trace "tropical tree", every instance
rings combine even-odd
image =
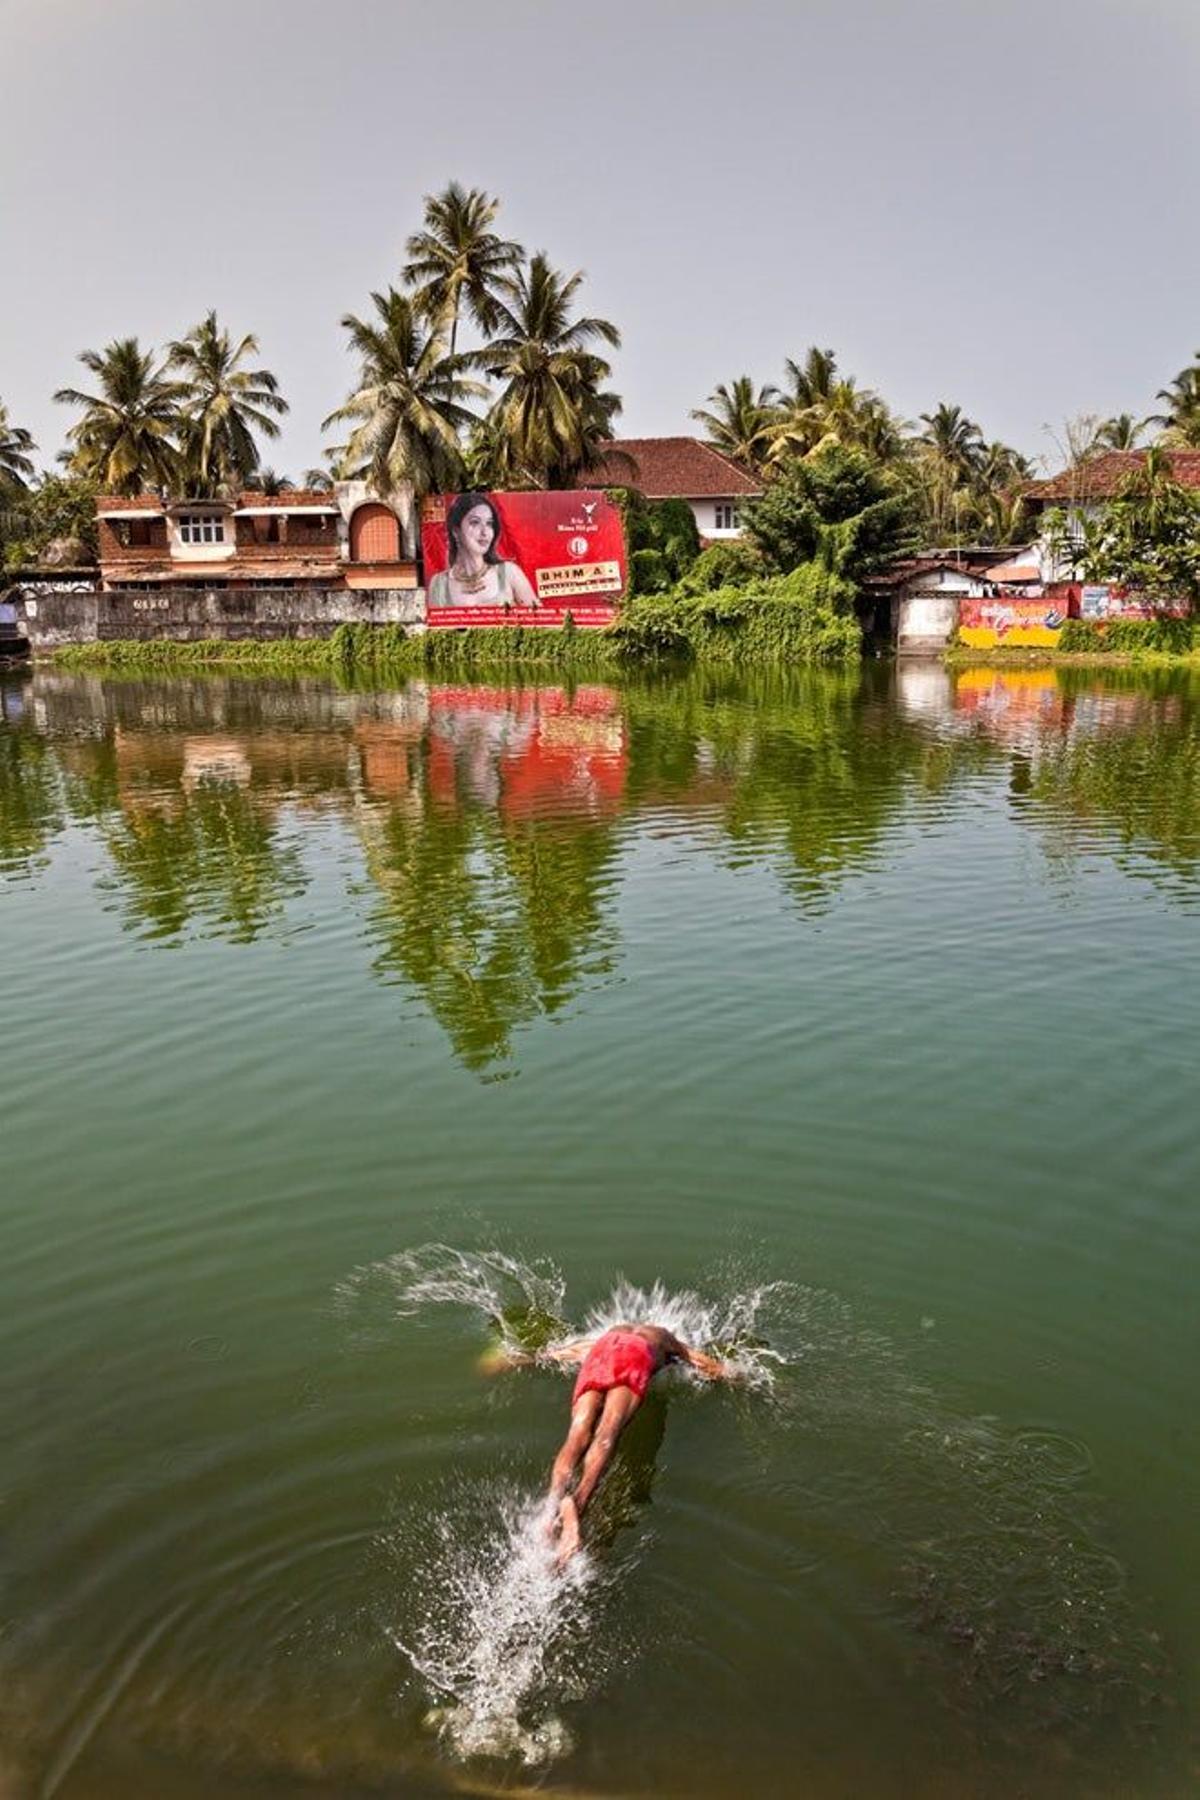
[[[1132,414],[1125,412],[1103,421],[1096,433],[1096,443],[1106,449],[1119,450],[1132,450],[1139,447],[1139,441],[1149,421],[1135,419]]]
[[[278,473],[269,466],[252,470],[246,478],[245,486],[253,491],[273,497],[294,490],[295,484],[287,475]]]
[[[500,285],[495,303],[496,335],[472,360],[503,384],[490,416],[508,479],[539,487],[566,487],[597,463],[621,406],[620,397],[601,386],[611,374],[610,365],[590,347],[598,341],[617,348],[621,335],[609,321],[594,317],[572,317],[573,304],[584,278],[581,270],[567,277],[552,268],[544,252],[540,252]]]
[[[802,364],[789,357],[785,365],[785,385],[768,428],[770,444],[769,462],[777,468],[785,466],[791,458],[812,454],[816,449],[832,445],[860,449],[880,461],[892,460],[903,452],[900,425],[881,398],[870,389],[860,388],[854,377],[838,375],[834,351],[811,345]]]
[[[64,459],[73,473],[97,480],[102,491],[133,496],[151,487],[171,486],[180,465],[176,441],[181,427],[181,390],[156,364],[153,350],[141,351],[136,336],[112,342],[101,352],[86,350],[77,358],[97,377],[99,391],[94,394],[67,387],[54,393],[55,402],[82,408],[84,414],[66,434],[72,448]]]
[[[690,416],[706,427],[708,444],[736,462],[761,473],[770,453],[772,428],[777,418],[778,391],[768,384],[756,390],[750,375],[741,375],[728,385],[721,383],[708,397],[708,406],[713,410],[695,409]]]
[[[792,465],[768,486],[763,496],[742,508],[747,538],[773,572],[788,573],[802,564],[815,562],[855,583],[913,545],[916,512],[912,495],[860,450],[830,442]]]
[[[242,487],[259,463],[255,432],[272,439],[280,435],[275,416],[288,412],[287,402],[279,395],[277,378],[266,368],[243,368],[245,359],[259,350],[258,338],[248,333],[235,345],[228,331],[219,326],[216,313],[211,310],[185,337],[170,344],[167,365],[183,374],[185,417],[182,435],[184,480],[198,494]]]
[[[925,429],[913,442],[915,477],[923,491],[927,526],[935,539],[946,537],[951,530],[960,541],[964,528],[971,531],[976,515],[975,502],[987,451],[981,428],[964,414],[960,406],[940,403],[933,412],[920,415]]]
[[[416,284],[415,304],[431,320],[449,319],[449,355],[456,355],[459,320],[463,305],[483,333],[491,332],[497,323],[496,294],[499,284],[517,268],[524,254],[519,243],[501,238],[491,230],[500,202],[477,189],[465,190],[456,182],[451,182],[443,193],[425,198],[424,229],[406,240],[407,261],[401,274],[405,283]]]
[[[308,491],[326,492],[331,491],[334,485],[332,477],[328,469],[320,466],[315,466],[304,469],[301,474],[301,486]]]
[[[37,448],[29,430],[10,423],[6,406],[0,401],[0,489],[24,490],[34,473],[34,465],[30,453]]]
[[[1164,442],[1175,447],[1200,447],[1200,350],[1194,363],[1181,371],[1167,387],[1159,391],[1156,397],[1166,403],[1165,412],[1151,416],[1151,422],[1164,426]]]
[[[463,472],[462,437],[476,421],[466,402],[487,397],[487,388],[464,374],[465,358],[449,354],[442,324],[430,324],[411,297],[390,288],[385,293],[373,292],[374,321],[347,314],[341,320],[362,363],[359,384],[344,404],[324,421],[323,430],[342,423],[353,427],[348,442],[336,451],[338,473],[348,477],[367,475],[382,493],[389,493],[402,483],[411,484],[415,498],[457,488]]]

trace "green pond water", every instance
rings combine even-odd
[[[0,1248],[0,1788],[5,1800],[533,1793],[641,1797],[1181,1796],[1195,1787],[1200,1678],[1197,1245],[1200,922],[1200,688],[1184,679],[876,666],[850,676],[349,690],[313,682],[90,679],[47,670],[0,682],[0,996],[4,1025]],[[546,1368],[487,1380],[476,1365],[498,1328],[527,1343],[623,1316],[656,1317],[733,1351],[747,1379],[734,1389],[663,1378],[632,1426],[589,1518],[589,1552],[563,1581],[549,1574],[532,1513],[567,1418],[568,1379]]]

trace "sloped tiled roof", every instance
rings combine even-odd
[[[1036,502],[1050,503],[1108,499],[1117,494],[1125,483],[1145,465],[1145,451],[1106,451],[1073,470],[1065,470],[1046,480],[1031,484],[1024,491],[1025,497]],[[1200,488],[1200,450],[1170,450],[1164,453],[1173,480],[1185,487]]]
[[[589,486],[629,486],[637,488],[647,499],[717,499],[746,498],[762,494],[762,484],[753,475],[712,447],[693,437],[616,438],[604,446],[605,457],[582,485]],[[617,453],[632,460],[632,468],[610,453]]]

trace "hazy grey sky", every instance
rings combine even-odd
[[[398,0],[0,0],[5,105],[0,200],[0,396],[50,459],[71,416],[49,398],[58,385],[87,383],[74,355],[127,333],[159,345],[214,307],[233,330],[254,329],[293,409],[265,459],[293,474],[319,457],[321,417],[342,400],[353,373],[337,320],[395,276],[424,195],[454,178],[502,197],[501,229],[565,267],[586,269],[585,305],[622,329],[615,370],[627,436],[683,432],[713,386],[742,372],[777,380],[784,358],[818,341],[910,419],[948,399],[1030,454],[1053,453],[1042,427],[1078,412],[1151,411],[1155,392],[1200,349],[1200,0],[736,0],[607,0],[589,7],[535,0],[419,4]]]

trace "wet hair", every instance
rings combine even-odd
[[[485,563],[496,565],[503,560],[498,553],[497,548],[502,529],[502,520],[494,503],[487,494],[480,492],[468,492],[458,496],[448,509],[446,521],[449,565],[453,565],[460,551],[459,528],[466,515],[479,506],[485,506],[491,515],[493,530],[492,540],[484,558]]]

